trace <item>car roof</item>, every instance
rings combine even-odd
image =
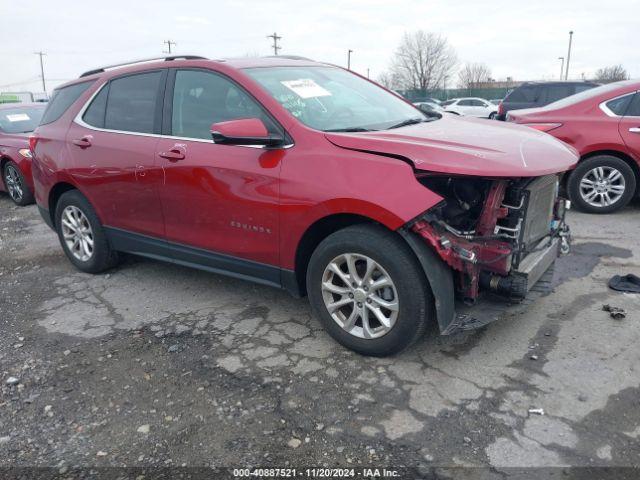
[[[47,104],[42,102],[17,102],[13,103],[4,103],[0,104],[0,110],[20,108],[21,107],[39,107],[46,108]]]
[[[601,84],[595,82],[583,80],[579,81],[530,81],[524,82],[521,86],[545,86],[566,85],[593,85],[597,86]]]

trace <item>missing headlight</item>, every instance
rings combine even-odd
[[[420,183],[445,199],[440,209],[441,218],[450,226],[460,231],[469,231],[474,229],[482,211],[485,202],[486,196],[491,184],[491,180],[477,178],[455,177],[424,175],[418,175],[417,178]]]

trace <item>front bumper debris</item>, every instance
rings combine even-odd
[[[495,321],[511,318],[528,310],[531,304],[552,292],[553,288],[553,276],[554,268],[552,264],[532,286],[525,297],[517,303],[506,303],[504,297],[492,294],[486,294],[479,298],[474,305],[468,305],[461,301],[456,301],[454,319],[441,334],[450,335],[483,327]]]

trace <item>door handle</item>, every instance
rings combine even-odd
[[[86,136],[79,139],[75,139],[71,142],[75,145],[83,149],[90,147],[92,145],[90,136]]]
[[[629,128],[629,132],[633,133],[637,133],[640,134],[640,127],[631,127],[633,128]]]
[[[159,155],[161,157],[167,159],[171,161],[177,161],[182,160],[185,158],[185,154],[179,150],[175,149],[165,152],[160,152]]]

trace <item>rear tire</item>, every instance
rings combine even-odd
[[[118,252],[112,250],[103,228],[95,211],[87,199],[78,190],[72,190],[63,194],[57,203],[55,210],[55,225],[62,248],[69,259],[79,270],[89,273],[100,273],[118,264],[119,260]]]
[[[26,206],[34,203],[34,197],[27,183],[25,178],[17,164],[12,161],[8,161],[4,166],[2,170],[2,179],[9,196],[14,203],[19,206]]]
[[[491,120],[495,120],[496,118],[497,112],[494,112],[490,113],[490,114],[488,118]]]
[[[393,233],[379,226],[369,225],[356,225],[341,230],[331,235],[321,242],[311,257],[307,273],[307,289],[312,310],[329,334],[342,345],[363,355],[384,356],[395,354],[407,348],[424,334],[427,324],[434,316],[432,295],[419,262],[406,243]],[[336,266],[341,266],[342,274],[334,273]],[[340,308],[334,308],[336,303],[344,303]]]
[[[625,207],[633,197],[636,190],[636,177],[631,167],[624,161],[617,157],[609,155],[598,155],[583,161],[570,173],[567,184],[567,190],[570,200],[576,205],[579,210],[589,213],[610,213]]]

